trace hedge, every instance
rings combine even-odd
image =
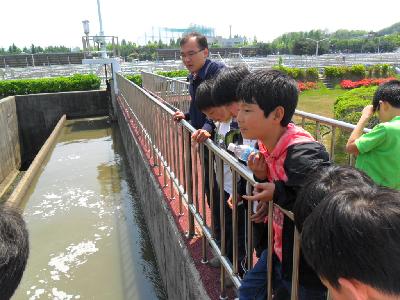
[[[69,77],[56,77],[52,78],[30,79],[26,79],[4,80],[0,81],[0,98],[15,95],[19,95],[43,93],[50,93],[70,91],[79,91],[99,89],[100,87],[101,81],[99,77],[93,74],[81,75],[83,74],[75,74]]]
[[[131,81],[138,85],[138,86],[142,86],[142,78],[141,74],[139,74],[127,75],[129,74],[123,76],[130,81]]]
[[[178,77],[187,77],[189,75],[189,71],[185,69],[181,69],[183,70],[164,71],[157,71],[156,74],[171,78]]]
[[[371,86],[369,87],[362,87],[351,90],[345,93],[337,98],[334,104],[334,115],[335,119],[341,120],[349,123],[356,124],[361,116],[361,112],[364,107],[372,103],[372,99],[375,92],[378,86]],[[377,124],[377,118],[375,117],[370,120],[370,122],[367,127],[371,128]]]
[[[277,66],[274,66],[273,69],[278,70],[286,74],[294,79],[298,81],[307,82],[315,82],[319,80],[319,76],[318,69],[316,68],[309,68],[305,69],[295,68],[286,67],[281,65]]]
[[[342,66],[328,66],[324,68],[324,74],[327,79],[332,80],[340,81],[345,79],[350,80],[360,80],[366,78],[366,77],[371,78],[386,78],[395,75],[394,69],[391,65],[385,64],[378,64],[371,66],[365,67],[364,65]]]
[[[160,71],[154,72],[158,75],[160,75],[171,78],[178,77],[185,77],[189,75],[189,71],[184,69],[182,70],[164,71]],[[130,80],[131,81],[140,86],[142,86],[142,79],[141,74],[127,74],[129,75],[124,75],[126,79]]]

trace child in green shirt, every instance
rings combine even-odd
[[[357,155],[356,168],[360,169],[368,175],[378,184],[400,190],[400,80],[393,80],[381,85],[375,93],[372,104],[365,107],[360,118],[347,143],[346,148],[347,152]],[[377,125],[368,133],[362,134],[365,127],[376,110],[381,123]]]

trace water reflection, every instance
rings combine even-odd
[[[96,120],[88,122],[79,120],[68,123],[59,139],[51,157],[43,167],[41,175],[28,193],[29,199],[25,199],[25,209],[24,214],[30,231],[31,247],[31,255],[21,285],[13,299],[166,299],[159,277],[154,256],[134,187],[123,150],[118,128],[110,128],[105,120]]]

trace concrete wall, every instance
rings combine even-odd
[[[156,255],[159,269],[169,299],[179,300],[180,299],[209,299],[201,281],[200,276],[187,249],[173,218],[165,202],[165,200],[157,180],[151,171],[146,158],[142,153],[136,140],[131,133],[119,106],[117,105],[116,112],[120,130],[132,173],[135,179],[137,188],[140,195],[141,204]]]
[[[103,116],[108,114],[108,93],[104,90],[90,91],[68,92],[59,93],[43,94],[16,96],[15,95],[19,126],[19,139],[21,147],[21,156],[22,166],[25,167],[31,162],[63,114],[67,114],[67,118],[79,118],[97,116]]]
[[[12,172],[19,169],[21,163],[20,150],[20,146],[18,136],[18,122],[16,108],[15,97],[8,97],[0,100],[0,185],[6,177]]]

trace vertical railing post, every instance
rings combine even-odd
[[[207,166],[203,165],[201,169],[201,176],[202,180],[201,191],[202,209],[202,213],[203,223],[204,229],[207,225],[207,219],[205,195],[205,168],[209,166]],[[207,239],[203,231],[202,240],[202,261],[200,261],[204,264],[208,263],[207,254]],[[200,161],[204,162],[204,151],[208,151],[209,150],[205,150],[205,148],[204,143],[200,144]]]
[[[191,139],[190,132],[186,131],[185,132],[185,137],[184,135],[185,145],[185,162],[186,184],[186,191],[188,199],[188,205],[193,205],[193,192],[191,174],[192,174],[191,143]],[[194,218],[188,207],[188,221],[189,227],[187,236],[188,238],[192,238],[193,237],[195,233],[194,222]]]
[[[292,277],[291,298],[291,300],[297,300],[298,298],[298,288],[299,284],[298,280],[299,272],[300,250],[300,235],[296,227],[295,228],[294,234],[293,255],[293,260]]]

